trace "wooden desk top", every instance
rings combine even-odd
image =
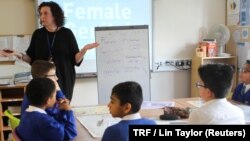
[[[93,138],[84,126],[76,119],[78,134],[74,141],[99,141],[102,139],[100,138]],[[143,117],[154,118],[159,117],[162,113],[163,115],[163,109],[142,109],[140,112],[141,116]],[[194,108],[196,107],[192,105],[187,102],[188,101],[192,101],[200,99],[198,98],[182,98],[180,99],[174,99],[169,101],[175,101],[175,105],[176,107],[185,108],[187,107]]]

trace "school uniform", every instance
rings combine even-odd
[[[227,101],[227,99],[225,98],[220,98],[222,99],[217,99],[211,100],[205,103],[204,104],[204,105],[199,108],[195,110],[190,113],[188,123],[191,124],[245,124],[244,114],[242,110],[236,106]]]
[[[23,98],[23,100],[21,106],[21,116],[22,116],[26,109],[29,107],[30,103],[26,95],[26,93]],[[59,111],[58,106],[58,104],[55,104],[54,107],[50,108],[47,108],[46,110],[47,114],[52,115],[50,116],[55,116],[57,115]],[[57,91],[56,95],[56,99],[58,100],[62,98],[63,98],[64,100],[65,96],[61,90]]]
[[[75,119],[73,113],[73,111],[66,111],[60,112],[60,116],[61,117],[56,120],[52,117],[48,115],[47,114],[43,109],[36,107],[32,106],[28,106],[30,107],[26,110],[21,118],[20,125],[16,128],[16,132],[22,141],[61,141],[72,140],[77,136],[77,132],[75,123]]]
[[[239,102],[249,105],[250,105],[250,84],[246,85],[242,83],[238,85],[235,90],[233,94],[232,99]]]
[[[129,125],[154,125],[156,124],[155,121],[151,120],[152,119],[141,118],[140,114],[138,113],[134,114],[128,115],[124,117],[123,117],[121,121],[118,123],[114,125],[110,126],[106,129],[102,138],[102,141],[128,141],[129,139]]]

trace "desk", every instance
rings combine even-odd
[[[77,128],[78,132],[78,136],[76,137],[74,141],[99,141],[102,139],[98,138],[93,138],[84,126],[76,119]],[[190,101],[196,101],[200,99],[198,98],[182,98],[180,99],[174,99],[169,101],[175,101],[175,106],[177,107],[184,108],[188,107],[193,108],[198,108],[196,107],[191,104],[187,102]],[[158,118],[162,113],[163,115],[163,109],[142,109],[140,112],[140,113],[142,117],[153,118]]]
[[[78,133],[78,136],[76,137],[74,141],[99,141],[102,139],[98,138],[93,138],[84,126],[77,120],[76,121]],[[175,106],[177,107],[184,108],[188,107],[193,108],[198,108],[190,103],[189,101],[197,101],[200,99],[198,98],[181,98],[179,99],[174,99],[169,101],[175,101]],[[160,115],[163,114],[163,109],[142,109],[140,112],[140,113],[142,117],[155,118],[159,118]],[[243,105],[236,102],[232,101],[229,101],[236,105]]]

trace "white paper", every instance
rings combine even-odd
[[[175,106],[175,102],[171,101],[143,101],[141,108],[142,109],[155,109],[164,108],[166,106],[171,107]]]
[[[85,127],[92,136],[92,137],[96,138],[100,138],[102,137],[104,132],[107,127],[117,123],[122,119],[118,118],[114,118],[109,114],[101,114],[97,115],[87,115],[77,116],[77,118],[81,124]]]
[[[81,107],[77,108],[79,107],[74,107],[73,110],[76,115],[87,115],[102,114],[108,114],[109,112],[109,110],[107,106],[84,106],[86,107]]]

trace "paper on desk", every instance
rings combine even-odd
[[[162,108],[166,106],[171,107],[175,106],[175,102],[171,101],[143,101],[142,106],[141,104],[141,109],[157,109]]]
[[[119,118],[114,118],[109,114],[101,114],[97,115],[87,115],[77,116],[77,118],[82,125],[86,128],[91,135],[92,137],[96,138],[100,138],[102,137],[105,130],[108,126],[118,123],[121,119]]]
[[[200,100],[195,100],[191,101],[187,101],[187,103],[191,104],[193,106],[197,107],[201,107],[203,104],[204,103]]]
[[[73,110],[76,116],[77,115],[87,115],[102,114],[108,114],[109,112],[109,110],[107,106],[86,106],[84,107],[74,107]]]

